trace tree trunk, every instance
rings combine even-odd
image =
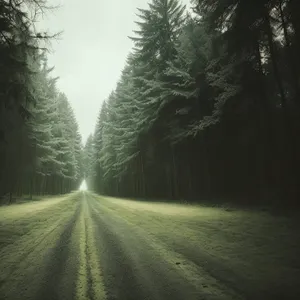
[[[282,82],[280,75],[279,69],[277,64],[277,60],[276,49],[274,45],[272,28],[270,22],[270,17],[268,12],[266,12],[265,17],[265,22],[266,30],[268,41],[270,54],[272,63],[275,80],[277,85],[278,89],[281,99],[281,104],[284,109],[286,108],[286,98]]]
[[[41,175],[40,184],[40,194],[43,195],[44,195],[44,177],[45,176]]]
[[[60,185],[60,194],[63,194],[64,180],[64,178],[61,178]]]
[[[173,186],[174,192],[174,198],[177,199],[178,199],[179,194],[178,189],[178,185],[177,172],[175,156],[174,149],[174,145],[171,145],[171,151],[172,167]]]
[[[33,196],[34,182],[34,176],[35,178],[34,174],[32,174],[30,182],[30,200],[32,200]]]
[[[290,0],[288,3],[289,11],[291,15],[291,22],[295,33],[295,37],[296,53],[295,51],[296,56],[297,57],[295,57],[298,68],[300,68],[300,59],[298,54],[300,53],[300,5],[299,0]],[[298,80],[300,79],[298,78],[297,78]],[[297,100],[300,101],[300,99]]]
[[[287,24],[285,18],[285,17],[282,6],[283,2],[281,1],[280,5],[279,3],[279,8],[282,25],[283,30],[286,44],[287,52],[287,57],[292,75],[292,79],[295,91],[296,98],[296,102],[297,104],[300,100],[300,91],[298,79],[299,79],[297,64],[295,64],[295,57],[293,51],[292,53],[290,37],[288,33]]]
[[[257,107],[258,111],[256,112],[258,117],[257,127],[257,131],[256,133],[260,141],[257,144],[257,155],[262,155],[262,162],[260,169],[258,165],[257,171],[258,173],[257,175],[260,188],[257,190],[259,197],[263,196],[263,191],[264,187],[269,186],[273,182],[273,178],[274,174],[272,168],[272,149],[274,152],[273,145],[273,134],[272,125],[273,125],[270,106],[269,103],[268,98],[266,94],[263,68],[259,42],[257,38],[256,47],[256,57],[259,68],[259,75],[258,82],[259,96],[257,100]]]
[[[145,177],[144,166],[143,157],[141,153],[140,155],[140,162],[141,178],[141,193],[143,198],[147,197],[146,196],[146,186]]]
[[[167,187],[167,194],[166,192],[167,198],[172,199],[173,199],[173,193],[172,180],[171,169],[169,164],[166,164],[166,173],[167,185],[168,189]]]
[[[211,162],[210,164],[211,159],[210,156],[211,154],[209,150],[209,138],[208,133],[205,129],[203,133],[204,137],[204,142],[202,145],[203,148],[204,146],[204,154],[205,152],[204,158],[204,162],[205,166],[207,183],[206,192],[206,193],[209,198],[212,194],[212,183],[211,166]]]
[[[186,167],[187,169],[187,198],[191,198],[193,193],[192,180],[192,173],[190,161],[188,159]]]

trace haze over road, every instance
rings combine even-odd
[[[101,197],[88,192],[77,192],[69,195],[0,208],[0,271],[0,298],[6,300],[31,299],[35,300],[74,299],[131,299],[189,299],[299,299],[299,260],[296,247],[299,240],[295,224],[282,218],[243,212],[238,213],[215,208],[199,207],[172,204],[140,202]],[[278,240],[274,238],[275,232],[279,236],[284,247],[274,247]],[[286,227],[289,227],[289,235],[285,234]],[[268,240],[266,237],[266,230],[270,232]]]

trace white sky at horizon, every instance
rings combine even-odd
[[[87,1],[77,0],[49,0],[50,5],[60,5],[58,9],[47,12],[43,19],[36,26],[43,31],[47,30],[51,33],[63,31],[61,38],[52,41],[48,58],[49,67],[55,66],[52,75],[59,78],[57,85],[61,92],[65,93],[74,111],[82,138],[84,144],[89,134],[93,133],[99,111],[103,102],[115,87],[125,63],[126,58],[133,46],[132,41],[127,37],[133,35],[132,31],[136,29],[134,21],[138,20],[136,7],[147,8],[149,0],[91,0]],[[189,0],[183,0],[182,3],[189,6]]]

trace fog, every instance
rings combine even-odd
[[[115,87],[125,63],[127,56],[133,45],[128,37],[133,35],[132,31],[137,28],[134,22],[139,18],[136,17],[137,7],[146,9],[148,0],[133,0],[129,1],[119,0],[115,1],[91,0],[87,2],[79,0],[67,1],[53,1],[53,5],[60,7],[45,13],[44,17],[39,23],[40,28],[45,29],[52,33],[63,31],[59,38],[52,41],[48,57],[49,65],[55,67],[52,74],[59,77],[58,86],[60,90],[66,94],[74,110],[84,143],[89,134],[93,132],[97,116],[103,102]],[[184,0],[183,3],[189,5],[189,0]]]

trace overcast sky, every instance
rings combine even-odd
[[[136,27],[134,21],[139,20],[136,16],[136,8],[146,8],[149,0],[57,0],[48,2],[59,4],[60,8],[49,12],[39,23],[39,28],[44,28],[53,33],[63,31],[61,38],[52,42],[51,51],[49,55],[49,65],[55,67],[52,74],[59,77],[58,86],[60,90],[66,94],[74,110],[84,143],[89,134],[93,132],[101,105],[115,87],[125,63],[126,58],[132,47],[132,43],[128,37]],[[182,3],[188,4],[190,0],[183,0]]]

